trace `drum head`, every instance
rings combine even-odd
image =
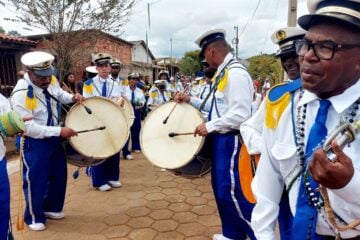
[[[125,116],[119,106],[111,100],[101,97],[90,97],[82,103],[92,110],[92,114],[88,114],[81,104],[76,104],[71,108],[66,117],[65,126],[74,129],[75,131],[88,130],[105,126],[105,130],[100,130],[83,133],[79,133],[78,136],[72,137],[69,140],[70,144],[76,151],[85,156],[96,159],[108,158],[120,151],[127,141],[129,134],[129,129],[126,117]]]
[[[134,112],[134,111],[133,107],[131,103],[127,98],[123,97],[120,97],[116,102],[120,107],[127,119],[129,128],[133,125],[135,117]],[[121,105],[123,101],[123,106],[121,106]]]
[[[170,132],[182,133],[189,132],[193,132],[198,125],[204,122],[199,111],[190,105],[185,103],[177,104],[169,118],[166,124],[163,123],[164,119],[168,116],[176,103],[174,102],[169,102],[162,105],[150,112],[145,121],[141,131],[140,140],[143,153],[150,162],[161,168],[174,169],[184,166],[191,161],[200,150],[204,142],[204,138],[199,136],[195,137],[192,135],[184,135],[172,137],[168,137]]]

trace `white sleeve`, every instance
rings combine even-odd
[[[254,231],[254,233],[257,239],[266,240],[276,240],[275,228],[279,212],[279,204],[284,188],[284,184],[277,160],[273,159],[270,152],[270,146],[272,146],[273,136],[272,132],[266,132],[271,130],[264,129],[264,135],[263,133],[264,140],[262,152],[257,170],[251,186],[257,202],[253,210],[251,220],[251,225]]]
[[[254,154],[260,154],[262,145],[261,143],[262,141],[262,135],[264,122],[265,112],[265,101],[263,101],[260,106],[259,108],[252,117],[244,122],[240,125],[240,130],[243,141],[247,148],[249,154],[253,155]]]
[[[61,103],[66,104],[73,103],[73,94],[71,94],[65,91],[59,87],[56,87],[56,97]]]
[[[205,99],[201,99],[196,97],[190,97],[190,99],[189,103],[194,107],[198,109],[200,109],[201,106],[204,100]],[[211,105],[212,97],[209,97],[207,101],[202,110],[202,111],[209,112],[211,107]]]
[[[205,124],[208,132],[218,131],[225,128],[235,129],[239,129],[240,124],[246,120],[251,116],[251,105],[253,97],[253,91],[254,91],[251,79],[248,73],[240,68],[229,69],[228,83],[224,90],[224,94],[227,98],[228,104],[228,108],[226,112],[219,118],[215,118]]]

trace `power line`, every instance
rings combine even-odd
[[[251,17],[249,17],[245,25],[239,35],[239,39],[240,38],[246,29],[248,25],[253,19],[256,13],[261,2],[261,0],[258,0],[258,2],[255,9],[254,10],[253,15],[252,13]]]

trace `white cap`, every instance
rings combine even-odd
[[[42,76],[50,76],[52,75],[54,71],[52,65],[51,65],[54,60],[54,56],[46,52],[39,51],[35,51],[33,52],[29,52],[24,54],[21,58],[21,60],[22,64],[33,71],[35,75]]]
[[[99,72],[96,70],[96,66],[88,66],[88,68],[87,66],[85,70],[87,71],[87,72],[96,74]]]

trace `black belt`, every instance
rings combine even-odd
[[[323,236],[321,237],[325,240],[334,240],[337,238],[334,236]],[[340,239],[347,240],[360,240],[360,236],[355,236],[357,237],[347,238],[342,239],[344,238],[342,238]]]
[[[224,133],[220,133],[223,135],[239,135],[240,134],[240,130],[234,130]]]

